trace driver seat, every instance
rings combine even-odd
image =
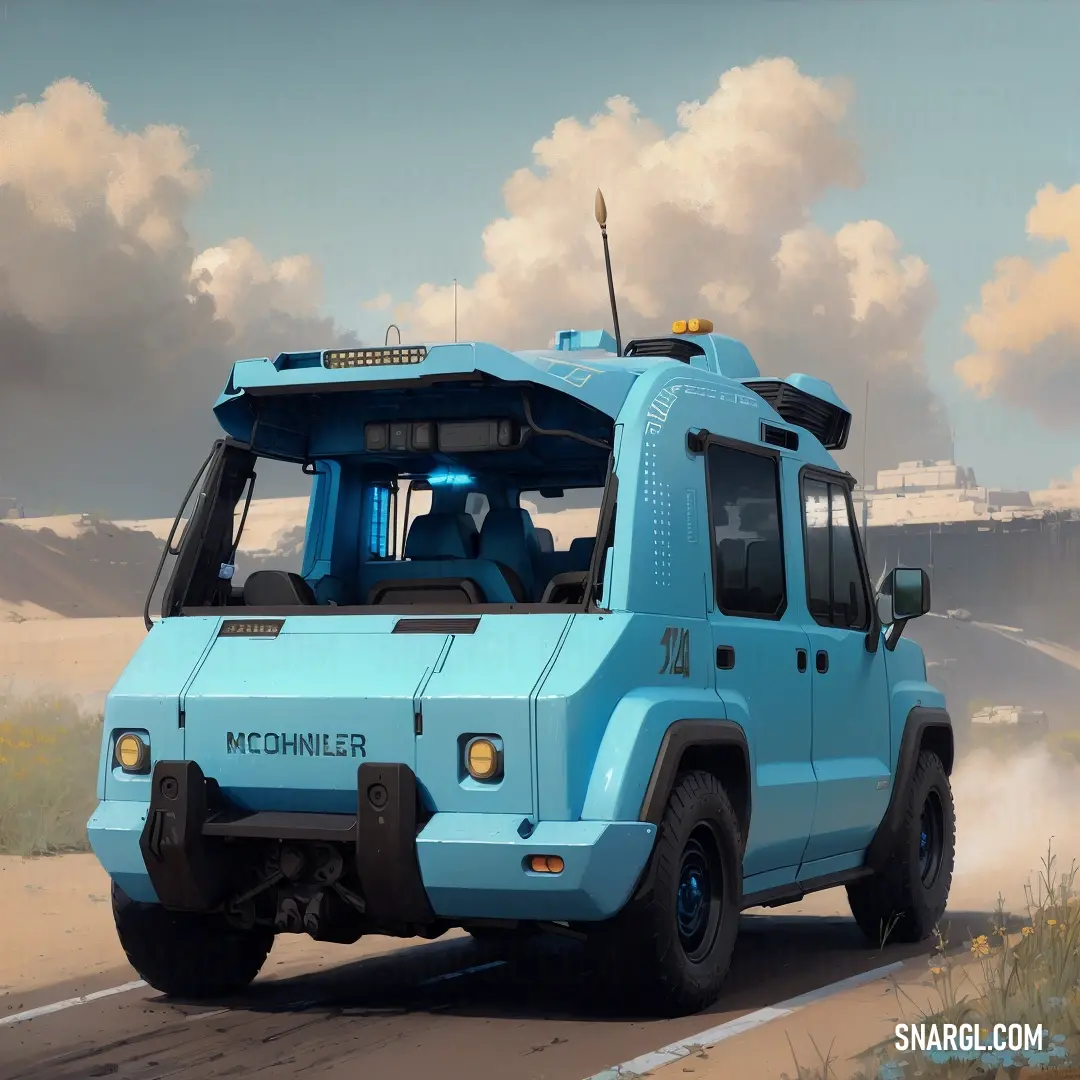
[[[485,517],[480,533],[479,557],[495,563],[505,578],[517,603],[527,603],[533,600],[536,587],[536,570],[540,554],[540,544],[531,518],[526,510],[516,507],[492,508]]]

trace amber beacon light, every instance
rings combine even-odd
[[[709,319],[696,318],[686,320],[678,320],[672,323],[672,334],[707,334],[713,332],[713,324]]]

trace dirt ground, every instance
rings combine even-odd
[[[90,618],[84,619],[48,617],[26,619],[22,621],[0,621],[0,691],[21,695],[54,692],[69,694],[82,701],[87,708],[98,708],[146,633],[142,619],[137,617]]]
[[[0,918],[0,1016],[5,1010],[4,999],[37,989],[74,981],[91,974],[124,967],[128,963],[116,936],[111,913],[109,879],[92,853],[30,858],[0,855],[0,911],[19,910],[19,919]],[[287,976],[300,970],[312,971],[342,963],[342,947],[320,944],[303,935],[286,935],[277,943],[267,975]],[[349,948],[349,960],[413,944],[398,939],[370,937]]]

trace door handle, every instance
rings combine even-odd
[[[796,649],[797,667],[799,673],[805,673],[807,669],[807,650],[799,648],[801,649]]]
[[[716,650],[716,668],[723,670],[731,670],[735,665],[735,651],[733,647],[727,646],[719,646]]]
[[[826,674],[829,668],[829,657],[827,651],[821,650],[816,653],[816,669],[819,674]]]

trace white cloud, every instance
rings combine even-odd
[[[384,311],[389,309],[392,303],[392,298],[390,294],[384,291],[374,297],[362,302],[361,306],[364,310],[373,311]]]
[[[215,427],[210,409],[235,358],[335,343],[339,332],[318,316],[321,288],[318,271],[304,254],[268,261],[249,241],[238,237],[195,256],[185,225],[185,214],[207,184],[207,173],[195,165],[196,149],[177,126],[153,125],[137,132],[120,131],[109,122],[106,103],[90,86],[65,78],[48,87],[37,102],[22,102],[0,115],[0,460],[4,461],[5,485],[26,501],[111,506],[123,512],[167,511],[184,487]]]
[[[322,303],[322,274],[307,255],[291,256],[270,263],[246,238],[234,238],[197,256],[192,264],[191,279],[196,291],[212,297],[218,317],[226,319],[237,329],[245,328],[269,311],[305,318],[317,315]]]
[[[831,380],[857,416],[851,445],[860,446],[864,382],[872,382],[870,468],[948,451],[948,432],[941,406],[929,387],[923,359],[923,330],[935,297],[928,269],[917,256],[902,254],[899,239],[881,221],[856,221],[831,234],[812,223],[812,208],[830,189],[854,187],[861,179],[857,148],[844,131],[850,93],[847,84],[808,78],[790,59],[772,59],[727,71],[708,100],[680,105],[675,132],[669,135],[618,96],[587,123],[565,118],[534,146],[534,166],[514,172],[503,188],[507,214],[489,224],[482,235],[487,270],[458,291],[459,335],[520,348],[543,346],[560,327],[610,326],[601,242],[592,214],[594,189],[601,187],[606,197],[614,273],[624,336],[663,333],[673,319],[699,315],[713,318],[718,330],[744,339],[767,374],[803,371]],[[453,329],[453,286],[426,284],[394,312],[415,340],[449,340]]]
[[[994,277],[981,287],[981,309],[970,315],[963,328],[974,343],[974,350],[956,363],[955,370],[964,384],[981,398],[995,397],[1030,409],[1043,421],[1057,427],[1075,426],[1080,408],[1080,183],[1064,192],[1049,184],[1040,189],[1025,224],[1029,237],[1064,247],[1063,251],[1041,260],[1010,256],[996,263]]]

